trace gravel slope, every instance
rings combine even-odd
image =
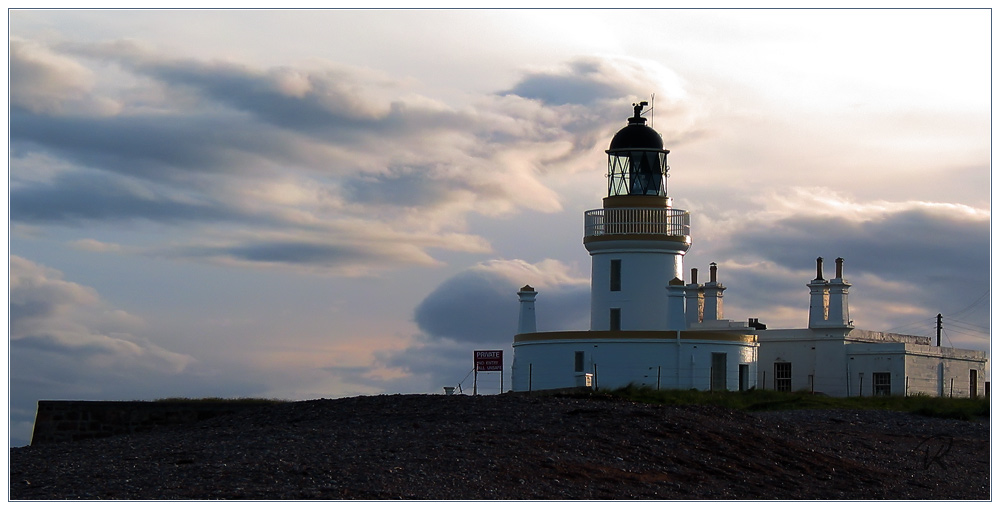
[[[944,499],[989,500],[989,423],[936,419],[885,411],[788,411],[751,414],[711,407],[668,407],[633,403],[605,397],[540,396],[508,394],[493,396],[396,395],[285,403],[156,432],[70,443],[17,448],[10,450],[10,499],[136,499],[151,500],[260,499],[431,499],[435,500],[710,499]]]

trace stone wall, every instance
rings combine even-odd
[[[149,431],[158,428],[190,423],[263,405],[274,405],[270,402],[252,401],[168,401],[154,402],[132,401],[38,401],[31,441],[32,445],[72,441]]]

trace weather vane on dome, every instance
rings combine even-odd
[[[644,101],[642,101],[638,103],[633,103],[634,111],[634,117],[638,118],[641,116],[642,110],[644,106],[648,105],[648,102]]]

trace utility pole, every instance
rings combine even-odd
[[[939,347],[941,346],[942,318],[943,318],[942,314],[938,313],[936,317],[936,346]]]

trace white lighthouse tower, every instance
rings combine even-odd
[[[668,150],[664,150],[661,136],[648,125],[640,110],[648,103],[642,102],[634,105],[634,116],[628,119],[628,125],[614,136],[608,150],[608,195],[603,200],[604,209],[586,211],[584,244],[592,258],[591,330],[669,330],[672,310],[666,307],[669,282],[682,279],[682,258],[691,245],[689,214],[685,211],[673,209],[666,188]]]
[[[536,291],[527,285],[520,291],[521,309],[518,332],[513,341],[512,385],[515,392],[581,386],[612,388],[631,384],[663,388],[747,390],[756,380],[756,331],[745,323],[734,323],[722,319],[722,285],[717,280],[717,267],[713,262],[710,281],[704,285],[683,282],[683,257],[691,246],[690,217],[687,211],[674,209],[667,191],[668,153],[659,134],[647,124],[641,113],[646,102],[633,104],[634,114],[612,139],[608,150],[607,193],[601,209],[586,211],[583,243],[592,258],[591,304],[591,327],[589,331],[538,332],[533,329]]]

